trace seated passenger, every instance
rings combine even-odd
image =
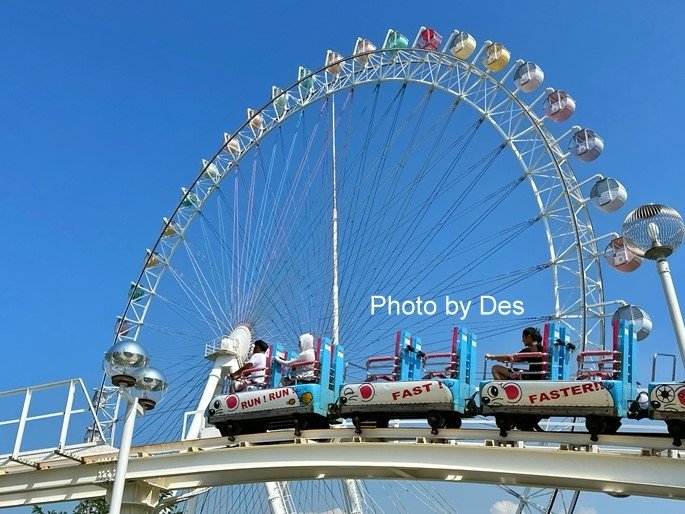
[[[517,354],[530,353],[538,353],[543,351],[542,341],[542,337],[539,330],[533,326],[523,329],[522,338],[525,347],[516,354],[511,355],[507,354],[496,355],[490,354],[486,354],[486,359],[502,362],[514,362],[518,361],[529,363],[528,369],[511,368],[500,365],[493,365],[492,370],[493,378],[497,380],[516,380],[520,379],[529,380],[537,380],[543,378],[543,370],[542,357],[538,356],[525,357]]]
[[[263,387],[265,378],[266,358],[266,353],[268,346],[265,341],[260,339],[254,342],[253,352],[248,361],[235,372],[230,375],[234,381],[233,388],[235,392],[258,389]],[[241,378],[241,374],[245,371],[254,368],[257,370]]]
[[[283,378],[282,385],[287,386],[297,383],[311,383],[316,382],[315,369],[315,364],[316,356],[314,348],[314,335],[306,333],[299,336],[299,345],[300,353],[293,358],[288,360],[283,359],[277,356],[273,357],[277,362],[285,366],[296,366],[292,370],[289,376]],[[299,366],[298,363],[308,363]]]

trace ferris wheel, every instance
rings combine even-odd
[[[624,204],[627,195],[621,183],[588,170],[578,178],[571,164],[591,162],[601,154],[605,143],[594,130],[567,123],[577,106],[569,92],[543,87],[543,68],[529,61],[514,61],[503,44],[486,40],[479,46],[472,35],[456,30],[443,39],[434,29],[422,27],[414,39],[390,29],[381,46],[359,37],[350,56],[328,50],[322,68],[299,68],[295,82],[287,88],[273,87],[268,102],[248,109],[244,122],[225,135],[215,154],[204,159],[193,181],[181,190],[178,203],[163,219],[159,235],[145,255],[139,276],[130,285],[127,303],[115,326],[115,342],[141,341],[173,385],[165,401],[139,423],[136,438],[141,443],[173,440],[196,434],[210,393],[221,387],[225,373],[217,372],[216,350],[229,335],[237,341],[236,354],[245,355],[255,338],[296,348],[297,335],[307,332],[330,337],[345,348],[349,377],[363,377],[366,358],[388,352],[395,332],[405,327],[422,337],[424,350],[445,348],[452,325],[465,325],[479,335],[480,346],[503,344],[526,326],[559,320],[568,327],[573,342],[581,346],[604,344],[605,303],[600,261],[605,257],[591,223],[589,203],[608,213]],[[185,411],[195,413],[189,429],[182,424]],[[613,241],[612,256],[621,250]]]

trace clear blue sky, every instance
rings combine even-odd
[[[80,376],[91,386],[99,383],[101,357],[111,342],[113,322],[125,305],[128,283],[139,274],[145,251],[158,235],[162,216],[168,216],[178,200],[179,188],[194,180],[201,159],[215,153],[223,135],[243,123],[247,107],[261,105],[268,99],[272,85],[287,86],[295,80],[298,65],[317,68],[329,48],[350,54],[357,36],[368,37],[380,45],[388,27],[413,36],[421,25],[435,26],[444,36],[455,28],[471,32],[480,42],[486,39],[503,41],[515,57],[537,62],[546,72],[546,84],[570,91],[578,103],[578,116],[606,139],[606,153],[582,173],[599,171],[620,179],[629,190],[628,206],[597,223],[599,232],[617,230],[629,210],[647,202],[664,203],[684,212],[680,134],[684,117],[682,60],[684,8],[680,2],[578,2],[554,5],[531,1],[459,4],[438,1],[428,4],[384,1],[358,5],[278,4],[271,7],[247,3],[203,2],[197,5],[122,2],[106,6],[89,3],[3,2],[0,6],[0,172],[4,185],[0,210],[4,244],[0,257],[1,288],[0,338],[5,366],[0,390]],[[652,262],[629,276],[605,270],[608,298],[624,298],[645,308],[654,319],[654,331],[640,349],[646,358],[654,351],[676,353],[674,337]],[[665,514],[681,508],[680,503],[639,499],[618,500],[600,495],[582,496],[586,514],[608,514],[657,507]],[[684,249],[670,259],[676,287],[685,284]],[[488,512],[463,506],[461,511]]]

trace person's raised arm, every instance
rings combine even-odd
[[[304,350],[291,359],[286,360],[276,356],[273,358],[280,364],[286,366],[299,362],[309,361],[313,360],[309,354],[310,352]]]
[[[489,353],[484,356],[488,360],[493,360],[501,362],[510,362],[514,360],[514,359],[511,355],[507,354],[489,354]]]

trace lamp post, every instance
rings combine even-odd
[[[168,385],[163,373],[148,366],[149,358],[145,349],[137,343],[129,341],[117,343],[107,351],[103,364],[105,371],[115,386],[119,387],[119,394],[128,402],[117,462],[115,477],[112,489],[109,514],[120,514],[123,496],[128,463],[136,415],[153,409],[158,401],[162,400]]]
[[[681,362],[685,367],[685,326],[675,290],[668,263],[666,259],[679,247],[685,234],[685,224],[680,214],[672,208],[658,204],[646,204],[632,211],[626,218],[622,227],[622,233],[626,244],[633,253],[639,256],[656,261],[657,271],[660,277],[673,327],[681,356]]]

